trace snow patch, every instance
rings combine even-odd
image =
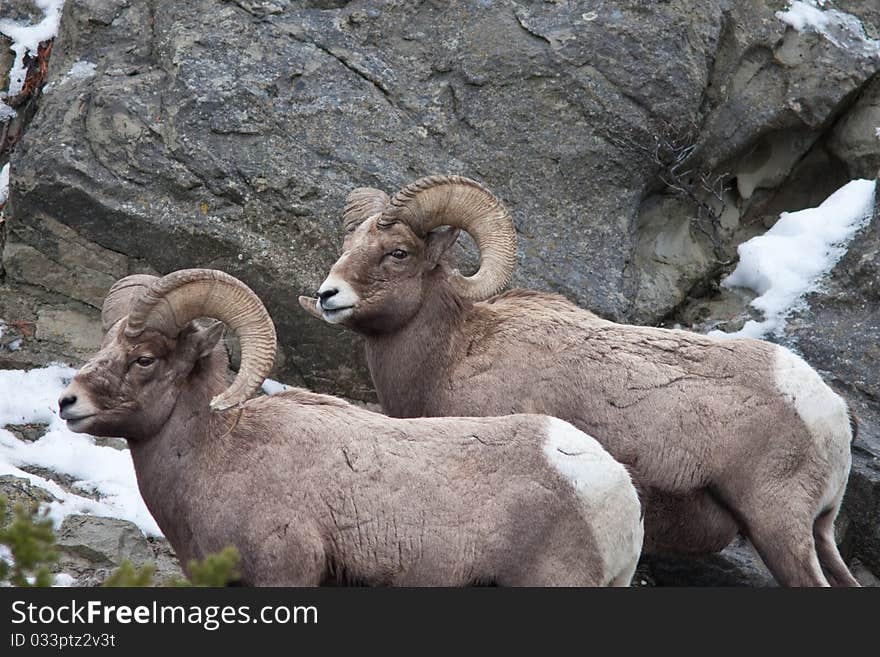
[[[9,182],[10,164],[6,163],[0,170],[0,205],[4,205],[8,198]]]
[[[291,386],[266,378],[262,385],[262,390],[268,395],[272,395],[289,390]]]
[[[56,415],[57,399],[75,373],[75,369],[61,365],[52,365],[47,367],[28,371],[0,370],[0,475],[10,475],[24,478],[53,495],[57,499],[48,504],[49,515],[57,526],[70,514],[81,513],[127,520],[136,524],[145,534],[157,536],[161,533],[140,495],[129,451],[96,445],[94,437],[69,431],[65,422]],[[75,480],[72,488],[98,496],[97,500],[65,490],[55,482],[20,468],[34,466],[70,476]],[[22,441],[4,427],[8,424],[47,423],[46,433],[34,442]]]
[[[10,120],[16,116],[17,112],[11,107],[4,102],[0,101],[0,123],[6,122]]]
[[[873,211],[876,180],[854,180],[842,187],[824,201],[820,206],[791,213],[783,212],[774,226],[764,234],[745,242],[738,247],[739,262],[736,268],[721,284],[727,288],[740,287],[751,289],[759,295],[749,304],[763,313],[763,321],[750,320],[738,331],[731,333],[715,330],[707,334],[714,337],[745,337],[762,338],[768,334],[781,335],[791,312],[803,306],[803,296],[817,289],[822,278],[827,275],[845,253],[848,245],[857,232],[869,224]]]
[[[48,94],[54,87],[62,86],[71,80],[86,79],[94,76],[96,71],[96,64],[84,60],[80,60],[73,64],[70,70],[56,82],[49,83],[44,87],[43,92]]]
[[[57,35],[61,12],[65,0],[34,0],[34,4],[43,10],[44,18],[37,24],[23,24],[8,20],[0,20],[0,32],[10,38],[12,42],[10,48],[15,54],[14,61],[9,73],[9,85],[6,95],[12,98],[22,91],[25,81],[27,68],[25,64],[25,56],[36,57],[40,43],[53,39]]]
[[[799,32],[816,32],[836,46],[841,48],[855,51],[859,56],[880,58],[880,40],[869,38],[861,21],[854,15],[830,8],[824,10],[825,0],[789,0],[788,7],[785,11],[775,11],[775,17]]]
[[[71,587],[76,585],[76,579],[72,576],[66,573],[58,573],[53,576],[53,587]]]

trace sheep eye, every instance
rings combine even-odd
[[[409,255],[406,251],[402,249],[394,249],[390,254],[393,258],[400,260],[404,259]]]
[[[142,367],[147,367],[153,364],[156,359],[152,357],[143,356],[136,359],[135,362],[138,365]]]

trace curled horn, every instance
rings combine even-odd
[[[516,231],[510,215],[499,199],[477,182],[461,176],[427,176],[405,187],[393,196],[383,214],[382,221],[392,223],[396,221],[404,222],[418,234],[425,235],[437,227],[447,225],[464,230],[474,239],[480,254],[480,266],[477,272],[468,278],[455,270],[452,282],[462,296],[472,300],[483,300],[501,290],[510,280],[516,260]]]
[[[384,192],[375,188],[361,187],[355,189],[348,194],[343,213],[343,224],[346,232],[350,232],[365,220],[384,211],[389,202],[389,196]]]
[[[129,314],[125,330],[126,337],[136,337],[150,328],[170,337],[176,337],[191,320],[200,317],[209,317],[223,322],[238,336],[241,347],[241,366],[231,386],[211,401],[212,410],[224,410],[245,402],[261,385],[273,366],[276,347],[276,335],[273,322],[262,303],[253,291],[239,280],[223,272],[206,269],[188,269],[174,272],[154,281],[136,300]]]
[[[139,274],[128,276],[119,280],[111,287],[104,300],[101,311],[102,327],[102,332],[105,333],[119,321],[129,314],[132,304],[151,284],[159,279],[155,276]]]

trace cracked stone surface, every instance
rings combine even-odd
[[[50,88],[14,157],[9,234],[4,264],[10,278],[96,306],[113,280],[128,273],[204,266],[221,268],[243,279],[261,295],[277,323],[281,345],[275,378],[360,399],[374,399],[356,338],[313,322],[297,309],[296,295],[316,289],[339,250],[339,215],[347,191],[362,184],[393,190],[427,172],[457,172],[482,180],[508,203],[515,218],[521,244],[514,284],[559,292],[609,317],[654,323],[671,314],[713,271],[711,245],[693,226],[695,211],[657,181],[662,166],[631,145],[650,143],[661,125],[680,135],[693,130],[696,169],[743,171],[745,196],[731,196],[725,238],[731,251],[752,230],[739,224],[758,216],[798,161],[822,136],[880,66],[880,61],[838,48],[818,35],[788,31],[766,3],[689,0],[675,3],[614,2],[597,12],[591,2],[468,2],[462,3],[238,1],[148,2],[70,0],[51,59]],[[853,2],[842,8],[862,17],[868,30],[877,28],[872,4]],[[94,77],[64,77],[79,60],[96,64]],[[835,162],[850,145],[841,129]]]
[[[673,3],[512,0],[414,3],[397,0],[193,0],[68,0],[50,62],[49,88],[15,153],[0,293],[0,316],[8,326],[0,342],[0,366],[22,367],[60,359],[77,364],[92,350],[99,304],[111,282],[129,273],[159,273],[194,266],[221,268],[245,280],[264,300],[278,327],[280,347],[274,379],[367,401],[375,399],[357,339],[306,317],[295,296],[315,290],[339,252],[339,218],[345,196],[354,186],[371,185],[392,191],[426,173],[461,173],[481,180],[507,202],[520,236],[515,285],[557,292],[610,318],[645,323],[740,324],[747,300],[716,293],[724,271],[699,223],[697,207],[664,184],[668,164],[651,156],[656,136],[667,130],[693,150],[685,168],[711,177],[727,173],[719,239],[731,259],[737,244],[767,229],[781,212],[814,206],[851,177],[877,175],[880,140],[865,132],[878,116],[880,58],[859,48],[840,48],[819,34],[795,32],[773,16],[786,2],[683,0]],[[875,472],[880,403],[865,356],[880,344],[871,279],[878,257],[868,239],[840,267],[829,293],[814,298],[794,337],[804,354],[852,395],[863,422],[863,438],[856,446],[856,472]],[[880,9],[875,0],[838,0],[834,7],[859,17],[868,38],[880,39]],[[849,508],[862,519],[877,511],[875,479],[857,477]],[[880,562],[869,540],[851,547],[870,569]],[[65,77],[81,60],[96,64],[94,77]],[[712,206],[708,192],[686,176],[681,182]],[[466,243],[459,254],[472,265],[474,255]]]
[[[160,583],[172,578],[181,578],[183,573],[166,539],[146,538],[135,524],[122,520],[84,515],[71,515],[66,518],[59,529],[57,541],[60,557],[56,570],[74,576],[76,586],[95,586],[104,581],[123,561],[128,560],[137,567],[151,562],[156,568],[153,581]]]

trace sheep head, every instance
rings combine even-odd
[[[214,354],[225,324],[238,335],[242,350],[241,368],[230,387],[210,400],[210,409],[219,411],[238,406],[259,388],[273,364],[276,345],[274,326],[262,303],[246,285],[229,275],[215,270],[195,269],[175,272],[164,277],[128,277],[117,282],[108,294],[102,312],[105,334],[101,349],[76,375],[59,400],[62,417],[73,431],[135,439],[154,434],[166,421],[185,387],[191,385],[192,377]],[[194,322],[198,317],[218,320],[206,326]]]
[[[343,217],[346,232],[342,253],[318,291],[318,298],[300,297],[301,306],[311,314],[328,322],[370,331],[391,329],[406,323],[421,306],[425,286],[436,279],[437,270],[460,297],[467,300],[483,300],[496,293],[508,283],[515,263],[516,235],[511,217],[500,201],[479,183],[460,176],[429,176],[408,185],[390,199],[381,191],[368,188],[355,189],[348,197]],[[458,237],[460,229],[471,235],[480,252],[480,268],[470,277],[443,267],[444,255]]]

